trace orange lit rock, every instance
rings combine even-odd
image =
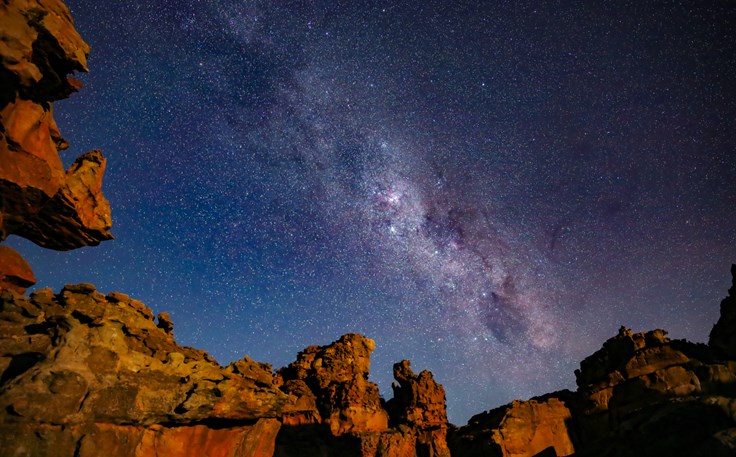
[[[422,371],[419,375],[415,375],[411,368],[409,360],[404,360],[394,365],[393,372],[396,381],[393,386],[394,397],[388,401],[387,406],[393,423],[410,427],[415,433],[416,448],[423,454],[441,457],[450,455],[446,440],[448,423],[446,413],[444,388],[434,380],[432,374],[426,370]]]
[[[252,455],[225,452],[229,449],[261,449],[268,454],[280,425],[277,419],[290,398],[273,386],[271,372],[261,365],[246,358],[228,367],[222,367],[204,352],[178,345],[170,334],[157,325],[150,310],[141,303],[122,294],[102,295],[90,284],[67,285],[58,295],[47,289],[34,292],[30,298],[6,290],[0,298],[0,427],[9,435],[19,434],[23,430],[31,430],[29,442],[23,446],[44,446],[38,441],[48,437],[81,446],[85,441],[73,430],[86,430],[93,424],[116,426],[131,425],[145,433],[122,435],[121,443],[137,442],[137,450],[151,450],[142,454],[114,453],[109,455],[189,455]],[[191,449],[209,450],[200,454],[176,454],[178,443],[193,439]],[[246,438],[245,430],[261,426],[263,436]],[[40,424],[56,424],[64,428],[40,433]],[[54,455],[32,452],[28,455]]]
[[[10,289],[20,293],[24,293],[27,287],[33,286],[36,282],[35,277],[29,265],[16,251],[9,247],[5,246],[0,246],[0,290],[5,289]]]
[[[370,354],[375,347],[374,341],[357,334],[347,334],[328,346],[311,346],[299,353],[295,362],[277,372],[277,378],[284,391],[298,398],[297,403],[303,410],[293,412],[294,417],[319,419],[329,427],[333,435],[339,435],[349,432],[380,432],[388,430],[388,415],[381,405],[378,387],[368,380],[370,365]]]
[[[543,452],[551,452],[550,447],[556,453],[549,455],[565,456],[572,455],[575,451],[572,441],[570,426],[572,414],[562,398],[569,396],[569,392],[561,392],[558,397],[554,396],[523,401],[516,401],[496,409],[477,415],[470,419],[468,425],[462,428],[456,433],[452,443],[453,456],[478,456],[529,457],[539,455]]]
[[[445,392],[441,385],[435,382],[430,372],[425,370],[416,376],[411,368],[408,359],[394,365],[394,377],[397,382],[393,384],[394,398],[387,403],[392,415],[392,419],[399,423],[420,427],[447,426],[445,400]]]
[[[71,168],[65,172],[58,151],[68,147],[53,118],[52,102],[65,98],[80,87],[79,82],[66,76],[75,71],[86,71],[86,59],[89,49],[74,28],[67,7],[58,0],[31,1],[15,0],[0,4],[0,133],[0,242],[12,234],[24,237],[44,247],[61,250],[93,245],[113,237],[109,232],[111,222],[109,205],[101,193],[101,183],[106,162],[98,150],[79,157]]]

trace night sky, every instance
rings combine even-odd
[[[113,208],[113,242],[69,252],[46,251],[16,237],[9,240],[33,265],[40,287],[59,289],[64,283],[92,282],[103,292],[122,291],[173,317],[177,342],[207,350],[223,365],[247,355],[280,367],[294,360],[298,351],[312,344],[325,345],[351,331],[376,339],[371,375],[386,399],[391,397],[392,364],[407,357],[415,370],[429,369],[446,389],[449,420],[462,425],[471,415],[516,399],[574,386],[573,370],[623,324],[639,331],[665,327],[672,337],[705,342],[731,281],[729,267],[736,258],[736,5],[732,2],[551,2],[414,2],[186,0],[148,2],[67,0],[80,34],[93,47],[83,91],[55,105],[56,120],[72,147],[61,155],[67,165],[85,151],[99,147],[109,160],[103,189]]]

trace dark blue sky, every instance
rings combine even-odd
[[[109,160],[104,189],[112,205],[114,242],[66,253],[48,252],[22,240],[10,240],[32,263],[41,287],[93,281],[101,291],[122,291],[173,317],[178,342],[207,350],[224,365],[246,354],[279,367],[289,363],[304,346],[330,343],[346,332],[359,332],[377,340],[371,377],[390,398],[391,364],[408,357],[416,370],[430,369],[447,390],[450,420],[463,424],[471,415],[512,400],[574,385],[573,369],[623,324],[638,330],[669,328],[672,337],[705,342],[730,282],[729,265],[736,260],[736,174],[734,124],[736,117],[736,9],[725,2],[572,2],[303,2],[211,1],[109,2],[68,0],[78,30],[93,48],[83,91],[54,106],[60,128],[73,147],[63,155],[66,164],[88,149],[100,148]]]

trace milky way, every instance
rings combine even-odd
[[[539,5],[535,2],[485,2],[461,6],[448,2],[333,2],[291,3],[223,0],[130,3],[68,0],[79,31],[93,48],[84,90],[54,107],[63,134],[73,144],[65,163],[86,149],[101,148],[109,160],[104,189],[112,205],[115,240],[94,248],[65,253],[45,252],[19,239],[11,242],[33,263],[40,287],[92,281],[102,291],[121,290],[172,316],[178,342],[207,350],[223,364],[245,355],[283,367],[305,346],[330,343],[346,332],[359,332],[377,340],[370,376],[390,398],[391,364],[408,357],[416,369],[430,369],[447,390],[450,420],[463,424],[471,415],[512,400],[574,386],[573,369],[623,324],[638,330],[666,327],[673,337],[705,341],[729,282],[729,265],[736,260],[736,178],[734,124],[736,117],[735,8],[672,3],[656,7],[634,2],[618,5]]]

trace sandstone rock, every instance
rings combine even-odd
[[[117,436],[121,442],[107,445],[113,447],[131,444],[137,453],[118,452],[110,455],[271,455],[273,443],[280,424],[277,419],[290,399],[273,386],[271,373],[260,364],[246,359],[231,367],[223,368],[204,352],[178,345],[170,334],[157,326],[150,310],[140,303],[118,293],[112,301],[88,284],[67,286],[56,296],[49,290],[38,291],[29,298],[7,290],[0,297],[0,428],[9,435],[45,436],[53,442],[72,442],[70,449],[100,444],[103,436]],[[261,449],[261,454],[238,454],[247,447]],[[263,429],[257,436],[249,433],[259,427]],[[186,453],[182,443],[194,440],[188,447]],[[91,435],[85,431],[91,428],[97,430]],[[39,451],[38,455],[56,455]]]
[[[669,340],[664,330],[636,333],[624,327],[599,350],[581,362],[581,368],[575,372],[578,388],[577,392],[566,392],[524,402],[515,402],[472,418],[468,425],[452,431],[449,440],[453,456],[529,456],[533,455],[620,456],[658,455],[679,456],[719,456],[734,455],[736,420],[736,362],[731,355],[734,348],[733,325],[736,321],[736,266],[731,268],[735,283],[721,306],[721,318],[711,334],[710,345],[696,344],[681,340]]]
[[[379,396],[377,386],[367,380],[370,366],[370,354],[375,346],[374,341],[356,334],[348,334],[328,346],[311,346],[299,354],[295,362],[277,372],[275,383],[283,390],[296,398],[294,405],[286,408],[282,417],[283,426],[278,438],[275,455],[283,457],[300,456],[413,457],[450,457],[446,441],[447,425],[444,390],[427,370],[415,376],[406,360],[394,365],[394,375],[399,383],[394,387],[395,396],[386,406],[391,412],[391,428],[389,428],[389,415]]]
[[[0,246],[0,290],[5,289],[11,289],[23,294],[27,287],[33,286],[36,282],[35,276],[27,262],[14,250],[6,246]]]
[[[60,0],[14,0],[0,5],[0,63],[2,63],[2,80],[8,91],[17,92],[25,99],[41,102],[47,102],[65,98],[78,88],[78,82],[67,78],[68,74],[74,71],[87,71],[86,60],[90,48],[81,38],[73,26],[73,22],[68,9]]]
[[[176,427],[153,425],[148,427],[127,425],[103,424],[99,423],[68,427],[41,424],[33,425],[8,426],[0,424],[0,455],[54,456],[63,455],[73,455],[81,457],[116,456],[154,457],[158,456],[177,457],[203,456],[214,457],[271,457],[274,452],[275,437],[280,427],[277,419],[261,419],[250,423],[241,423],[225,428],[200,424]]]
[[[406,425],[416,432],[416,442],[415,446],[422,455],[449,456],[450,452],[447,446],[447,421],[444,388],[434,380],[432,374],[424,369],[419,375],[415,375],[411,368],[409,360],[404,360],[394,365],[393,372],[396,381],[393,386],[394,397],[388,401],[387,406],[392,422],[398,425]]]
[[[109,232],[111,224],[109,205],[101,193],[101,182],[106,162],[98,150],[82,155],[65,173],[58,151],[69,146],[62,137],[53,118],[52,102],[67,97],[81,85],[67,75],[74,71],[86,71],[86,57],[89,50],[74,28],[67,7],[57,0],[32,1],[28,0],[15,0],[0,4],[0,242],[12,234],[24,237],[44,247],[64,250],[97,244],[113,237]]]
[[[466,426],[453,433],[450,442],[450,448],[454,457],[488,456],[521,457],[544,455],[568,456],[576,452],[573,444],[572,413],[566,404],[571,398],[571,392],[561,392],[544,398],[532,399],[528,401],[515,401],[508,405],[474,416]]]
[[[404,360],[394,365],[394,377],[397,382],[393,386],[394,397],[389,401],[387,406],[391,414],[392,420],[397,423],[424,428],[436,426],[446,427],[447,423],[445,400],[445,392],[441,385],[435,382],[430,371],[423,370],[418,376],[413,373],[408,360]]]
[[[169,313],[163,312],[157,316],[157,327],[163,330],[165,333],[173,336],[173,323],[171,320]]]
[[[730,294],[720,303],[720,318],[711,331],[709,339],[709,345],[718,351],[718,354],[731,360],[736,360],[736,264],[731,266],[732,281],[732,285],[728,292]]]
[[[112,235],[108,231],[111,226],[110,205],[101,193],[102,178],[106,161],[99,151],[92,151],[78,158],[67,172],[61,185],[50,199],[31,188],[22,188],[13,182],[13,177],[0,177],[0,186],[5,194],[3,201],[4,223],[3,231],[6,235],[13,234],[26,238],[43,247],[58,250],[66,250],[96,245],[102,241],[112,239]]]
[[[295,362],[277,372],[277,381],[284,391],[300,398],[296,403],[309,409],[316,404],[317,412],[303,410],[296,416],[321,418],[322,422],[328,425],[333,435],[339,435],[349,432],[380,432],[388,430],[388,416],[381,404],[378,387],[368,380],[370,365],[370,354],[375,347],[374,341],[357,334],[347,334],[332,344],[325,346],[312,346],[299,353]],[[304,391],[305,385],[310,392]]]

